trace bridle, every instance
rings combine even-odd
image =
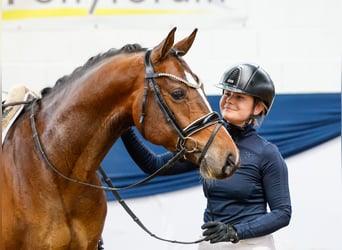
[[[152,50],[150,49],[146,51],[144,59],[146,71],[145,78],[146,79],[145,84],[142,105],[142,109],[141,116],[139,122],[141,125],[142,131],[142,135],[144,135],[144,118],[146,114],[146,104],[148,89],[152,91],[156,102],[160,108],[166,120],[177,134],[178,135],[178,139],[176,147],[177,151],[185,149],[186,153],[200,152],[197,146],[197,141],[190,136],[201,130],[214,124],[217,124],[205,146],[200,155],[198,164],[200,165],[205,156],[219,129],[223,124],[221,119],[217,112],[212,111],[205,115],[199,118],[187,126],[183,129],[180,128],[172,111],[171,111],[162,95],[159,87],[155,80],[156,78],[165,77],[172,78],[172,79],[183,83],[192,88],[200,88],[202,83],[197,83],[195,84],[188,81],[177,76],[167,73],[155,73],[150,57]],[[192,141],[193,148],[189,149],[186,149],[185,146],[187,140]],[[177,57],[177,50],[170,51]]]
[[[142,113],[139,121],[142,127],[143,134],[144,132],[144,120],[146,108],[146,102],[148,89],[151,89],[156,101],[166,120],[176,132],[178,137],[176,154],[162,167],[151,175],[139,182],[123,187],[118,188],[113,186],[110,180],[106,175],[102,167],[98,167],[100,172],[108,186],[102,186],[89,183],[76,179],[70,178],[57,169],[49,160],[41,144],[35,122],[35,104],[41,99],[34,99],[31,103],[31,109],[30,120],[34,141],[40,155],[48,166],[56,173],[60,176],[69,181],[94,188],[102,189],[108,191],[112,191],[116,198],[126,211],[141,228],[155,238],[172,243],[189,244],[196,244],[206,239],[205,238],[191,242],[187,242],[164,239],[152,233],[144,226],[127,205],[118,193],[118,191],[139,186],[145,183],[170,167],[179,160],[184,157],[185,154],[195,152],[200,152],[197,146],[197,142],[190,136],[209,126],[216,124],[216,126],[201,153],[198,164],[202,162],[219,129],[224,124],[217,112],[210,112],[188,125],[183,129],[181,129],[162,95],[159,87],[154,78],[168,77],[181,82],[193,88],[200,88],[200,84],[195,85],[181,78],[171,74],[165,73],[155,73],[150,58],[151,50],[147,50],[145,54],[145,63],[146,73],[145,77],[146,81],[144,91],[142,105]],[[187,140],[191,140],[194,147],[188,150],[185,145]],[[175,52],[175,56],[177,56],[177,52]]]

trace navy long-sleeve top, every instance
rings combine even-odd
[[[291,204],[288,183],[288,174],[286,164],[277,147],[257,134],[255,128],[251,125],[242,129],[238,127],[226,125],[227,128],[234,140],[240,152],[240,166],[230,178],[223,180],[204,180],[203,185],[204,193],[207,199],[207,206],[204,212],[204,222],[213,221],[218,221],[234,225],[236,229],[240,239],[244,239],[266,235],[274,232],[279,229],[288,225],[291,217]],[[128,129],[121,137],[129,153],[138,166],[146,173],[151,174],[164,165],[173,155],[170,151],[163,154],[157,155],[148,148],[143,143],[134,133],[132,129]],[[171,175],[193,170],[198,168],[195,164],[185,160],[177,162],[164,175]]]

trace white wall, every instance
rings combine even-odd
[[[194,4],[186,7],[208,10],[206,14],[145,16],[118,15],[113,17],[101,16],[6,20],[2,22],[1,65],[3,90],[9,90],[13,85],[24,84],[37,91],[46,86],[52,86],[59,77],[70,73],[77,67],[85,63],[88,58],[113,47],[118,48],[127,43],[137,42],[147,47],[155,46],[163,39],[172,27],[177,26],[176,40],[186,37],[195,27],[199,28],[198,34],[193,46],[186,57],[190,66],[203,80],[208,94],[220,94],[218,90],[213,87],[226,67],[236,62],[247,61],[260,63],[271,75],[276,85],[277,93],[330,92],[337,92],[341,90],[342,46],[342,2],[338,0],[293,0],[283,1],[261,0],[232,0],[222,7],[217,0],[216,5],[200,8]],[[341,138],[337,138],[301,154],[287,159],[293,207],[293,216],[290,226],[274,234],[280,250],[340,250],[340,235],[342,203],[341,168]],[[128,203],[150,230],[161,236],[172,239],[190,241],[198,239],[205,201],[200,186],[180,191],[137,199],[129,199]],[[106,249],[197,249],[194,245],[177,245],[161,242],[150,237],[138,227],[116,202],[110,202],[104,235]],[[16,6],[32,4],[42,8],[35,0],[15,0]],[[43,6],[58,7],[64,1],[51,1]],[[8,5],[8,1],[2,1],[3,12],[15,8]],[[175,8],[177,2],[169,0],[166,7]],[[150,0],[146,6],[150,8],[154,1]],[[65,1],[69,4],[77,1]]]
[[[185,9],[185,7],[201,10],[204,14],[172,15],[120,15],[111,17],[103,16],[86,16],[69,18],[21,19],[2,22],[2,81],[4,90],[15,84],[26,84],[38,90],[47,85],[53,85],[58,78],[69,73],[78,66],[82,65],[90,57],[113,47],[118,48],[127,43],[138,42],[147,47],[153,47],[162,40],[173,26],[177,26],[176,40],[188,35],[195,28],[199,28],[198,35],[186,58],[192,68],[202,79],[205,84],[208,94],[216,94],[220,93],[213,86],[219,79],[225,68],[234,63],[245,61],[257,62],[269,71],[276,85],[277,93],[320,92],[340,91],[341,85],[342,50],[342,8],[340,0],[295,0],[283,1],[261,0],[227,0],[224,6],[217,4],[204,4],[211,1],[200,1],[201,4],[195,4],[193,0],[181,5],[171,0],[165,7]],[[16,0],[14,5],[6,5],[7,1],[3,4],[3,16],[15,7],[19,8],[21,4],[38,3],[34,0]],[[62,1],[51,1],[38,7],[56,7],[57,3],[63,6]],[[150,0],[146,6],[151,8],[154,1]],[[67,3],[74,3],[78,1],[67,1]]]

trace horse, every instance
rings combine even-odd
[[[102,182],[98,172],[101,162],[120,135],[129,127],[135,126],[145,139],[155,144],[160,145],[171,151],[184,151],[184,158],[198,164],[202,177],[221,179],[231,176],[239,165],[239,152],[217,113],[213,112],[206,97],[203,85],[196,74],[190,68],[183,57],[191,47],[197,32],[197,28],[186,38],[174,43],[175,26],[160,43],[152,48],[144,48],[136,43],[126,45],[119,49],[112,49],[91,58],[82,66],[75,69],[72,73],[57,80],[54,86],[41,90],[42,96],[26,104],[21,114],[9,130],[3,143],[1,176],[2,216],[2,249],[96,249],[103,230],[107,209],[105,193],[101,188]]]

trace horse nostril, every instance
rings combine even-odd
[[[235,161],[233,160],[234,156],[230,153],[227,158],[226,161],[226,165],[230,167],[234,166],[235,165]]]
[[[235,156],[231,153],[229,153],[228,157],[227,155],[226,164],[226,169],[225,167],[226,171],[228,167],[229,171],[233,171],[239,166],[239,162],[237,162]]]

